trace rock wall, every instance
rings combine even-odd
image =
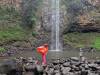
[[[11,5],[16,9],[20,9],[20,7],[22,0],[0,0],[0,5],[8,6],[12,6]]]
[[[65,32],[73,32],[78,31],[81,32],[79,31],[85,32],[89,32],[94,31],[92,32],[96,31],[94,32],[100,32],[100,0],[73,0],[75,1],[71,0],[73,1],[69,0],[67,1],[65,0],[64,2],[66,6],[66,10],[67,12],[66,16],[67,20],[67,25],[66,23],[67,27],[65,30]]]
[[[92,31],[90,30],[95,31],[100,31],[100,0],[80,0],[83,2],[80,2],[81,4],[76,3],[79,2],[79,0],[74,0],[77,2],[75,3],[74,1],[69,0],[67,1],[65,0],[65,2],[63,3],[64,0],[63,0],[62,1],[61,10],[60,12],[61,18],[60,17],[61,22],[60,24],[61,32],[66,31],[64,32],[71,31],[85,31],[83,30]],[[40,17],[39,21],[41,22],[39,22],[41,26],[38,27],[44,27],[42,28],[46,31],[50,31],[51,30],[50,26],[51,28],[50,16],[51,18],[50,9],[50,5],[48,5],[48,1],[51,2],[48,0],[43,0],[44,2],[41,8],[40,8],[38,13],[41,13],[37,15]],[[8,6],[12,5],[15,9],[20,9],[20,7],[22,3],[22,1],[25,1],[23,0],[0,0],[0,5],[4,5]],[[71,7],[70,3],[73,3]],[[63,5],[67,5],[66,7]]]

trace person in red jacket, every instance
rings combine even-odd
[[[46,55],[48,51],[48,44],[44,44],[44,45],[37,48],[37,52],[41,54],[42,56],[42,63],[44,64],[48,63],[46,61]]]

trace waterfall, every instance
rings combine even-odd
[[[60,38],[59,33],[60,29],[59,31],[60,25],[60,10],[59,6],[60,4],[60,0],[51,0],[51,24],[52,28],[51,33],[51,50],[56,51],[60,51],[61,50],[61,46],[59,36]]]

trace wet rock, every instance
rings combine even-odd
[[[68,72],[70,73],[67,75],[76,75],[72,72]]]
[[[52,74],[51,75],[54,73],[54,68],[49,68],[48,74]]]
[[[57,73],[54,74],[56,75],[61,75],[61,73],[59,72]]]
[[[24,67],[26,71],[33,71],[36,67],[36,65],[35,64],[27,63]]]
[[[60,61],[61,60],[57,59],[53,61],[52,60],[53,65],[56,65],[60,63]]]
[[[28,63],[27,59],[23,58],[22,61],[22,63],[26,64],[27,63]]]
[[[79,75],[88,75],[88,71],[81,71],[81,74]]]
[[[55,75],[61,75],[61,72],[58,70],[54,70]]]
[[[100,65],[95,62],[97,61],[89,62],[87,60],[87,63],[83,62],[82,63],[78,61],[78,63],[74,58],[74,61],[64,61],[63,64],[59,62],[63,62],[62,61],[58,59],[53,59],[55,60],[51,62],[47,62],[49,63],[47,65],[43,65],[39,63],[34,63],[34,61],[38,61],[32,57],[27,58],[19,57],[21,58],[17,58],[13,60],[7,60],[2,64],[0,64],[0,73],[3,73],[1,74],[6,73],[8,75],[22,75],[23,69],[23,67],[26,75],[28,74],[33,75],[99,75],[100,73]],[[23,58],[25,61],[26,62],[23,62]],[[54,61],[57,61],[57,63],[55,62]],[[57,64],[54,64],[55,63]]]
[[[99,66],[97,67],[96,67],[100,72],[100,66]]]
[[[75,67],[74,69],[76,72],[81,70],[80,69],[79,67]]]
[[[84,68],[86,69],[84,70],[88,70],[89,68],[88,64],[85,64]]]
[[[78,62],[74,64],[76,65],[74,66],[78,67],[82,65],[82,63],[80,62]]]
[[[63,63],[63,66],[66,67],[70,66],[70,62],[67,62]]]
[[[55,65],[54,68],[55,70],[59,70],[60,69],[60,65]]]
[[[98,69],[97,70],[98,65],[94,64],[89,64],[89,68],[93,71],[97,71]]]
[[[100,60],[98,60],[94,62],[97,64],[100,65]]]
[[[78,62],[79,60],[79,58],[77,57],[72,57],[70,58],[73,62],[74,61]]]
[[[55,66],[51,63],[49,63],[48,66],[49,68],[53,68]]]
[[[62,70],[62,72],[64,75],[68,73],[71,69],[70,67],[64,67]]]
[[[43,70],[44,70],[42,65],[36,65],[37,71],[39,72],[43,72]]]
[[[29,57],[27,61],[30,63],[35,63],[36,59],[35,61],[32,57]]]
[[[64,59],[60,59],[60,62],[58,63],[62,64],[66,62],[66,60]]]

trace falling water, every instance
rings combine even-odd
[[[59,36],[60,38],[59,34],[60,22],[60,10],[59,6],[60,0],[51,0],[51,16],[52,14],[51,22],[52,26],[51,39],[51,50],[58,51],[62,50],[61,49],[61,46]]]

